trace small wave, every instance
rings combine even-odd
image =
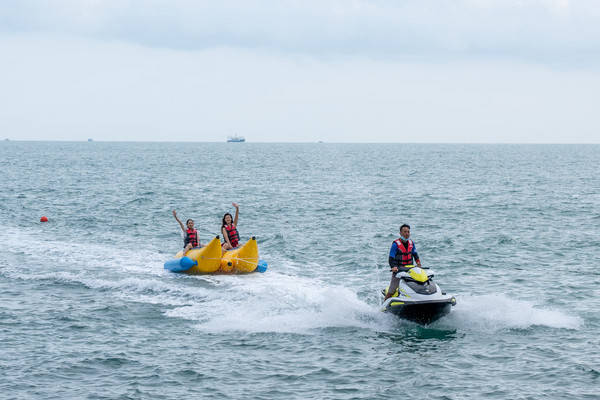
[[[498,236],[497,243],[501,245],[506,244],[511,244],[516,243],[515,239],[512,237],[505,235],[502,234]]]
[[[458,299],[458,303],[450,315],[443,323],[455,325],[460,327],[486,331],[496,331],[504,329],[524,329],[536,326],[543,326],[561,329],[579,329],[583,324],[582,318],[556,310],[540,308],[531,302],[510,298],[505,295],[462,296]]]
[[[599,377],[600,377],[600,372],[598,369],[585,365],[579,365],[575,366],[575,368],[580,371],[584,373],[588,374],[595,379]]]
[[[128,201],[124,203],[126,205],[124,206],[135,205],[140,205],[144,204],[151,203],[152,200],[151,197],[140,197]]]

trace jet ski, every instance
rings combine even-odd
[[[432,270],[411,265],[407,265],[400,268],[396,275],[400,280],[398,289],[393,296],[386,300],[382,306],[382,311],[390,312],[402,318],[424,325],[429,324],[439,319],[448,314],[456,303],[455,297],[444,292],[441,289],[433,280],[434,274]],[[385,289],[381,292],[385,295],[388,289]]]

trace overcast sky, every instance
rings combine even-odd
[[[19,140],[79,140],[224,141],[228,135],[239,134],[254,142],[309,142],[526,143],[600,143],[600,1],[596,0],[241,0],[198,1],[186,0],[1,0],[0,5],[0,138]]]

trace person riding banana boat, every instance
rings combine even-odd
[[[223,241],[222,245],[223,250],[230,250],[237,247],[239,243],[239,234],[237,230],[237,226],[239,217],[239,206],[235,203],[231,203],[235,208],[235,218],[229,213],[225,213],[222,219],[221,234],[222,232],[224,243]]]
[[[176,210],[173,210],[172,213],[175,219],[179,224],[183,232],[184,238],[184,243],[183,252],[184,256],[190,249],[195,248],[202,247],[201,243],[199,242],[197,230],[194,227],[194,221],[191,219],[187,219],[185,228],[182,222],[177,215]]]

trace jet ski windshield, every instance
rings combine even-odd
[[[421,282],[423,283],[429,280],[433,275],[432,273],[427,273],[424,269],[410,265],[399,267],[399,271],[397,276],[405,280],[412,280],[417,282]]]
[[[405,279],[405,282],[408,287],[412,289],[415,293],[428,295],[436,293],[437,289],[436,284],[429,280],[423,283],[420,283],[409,279]]]

